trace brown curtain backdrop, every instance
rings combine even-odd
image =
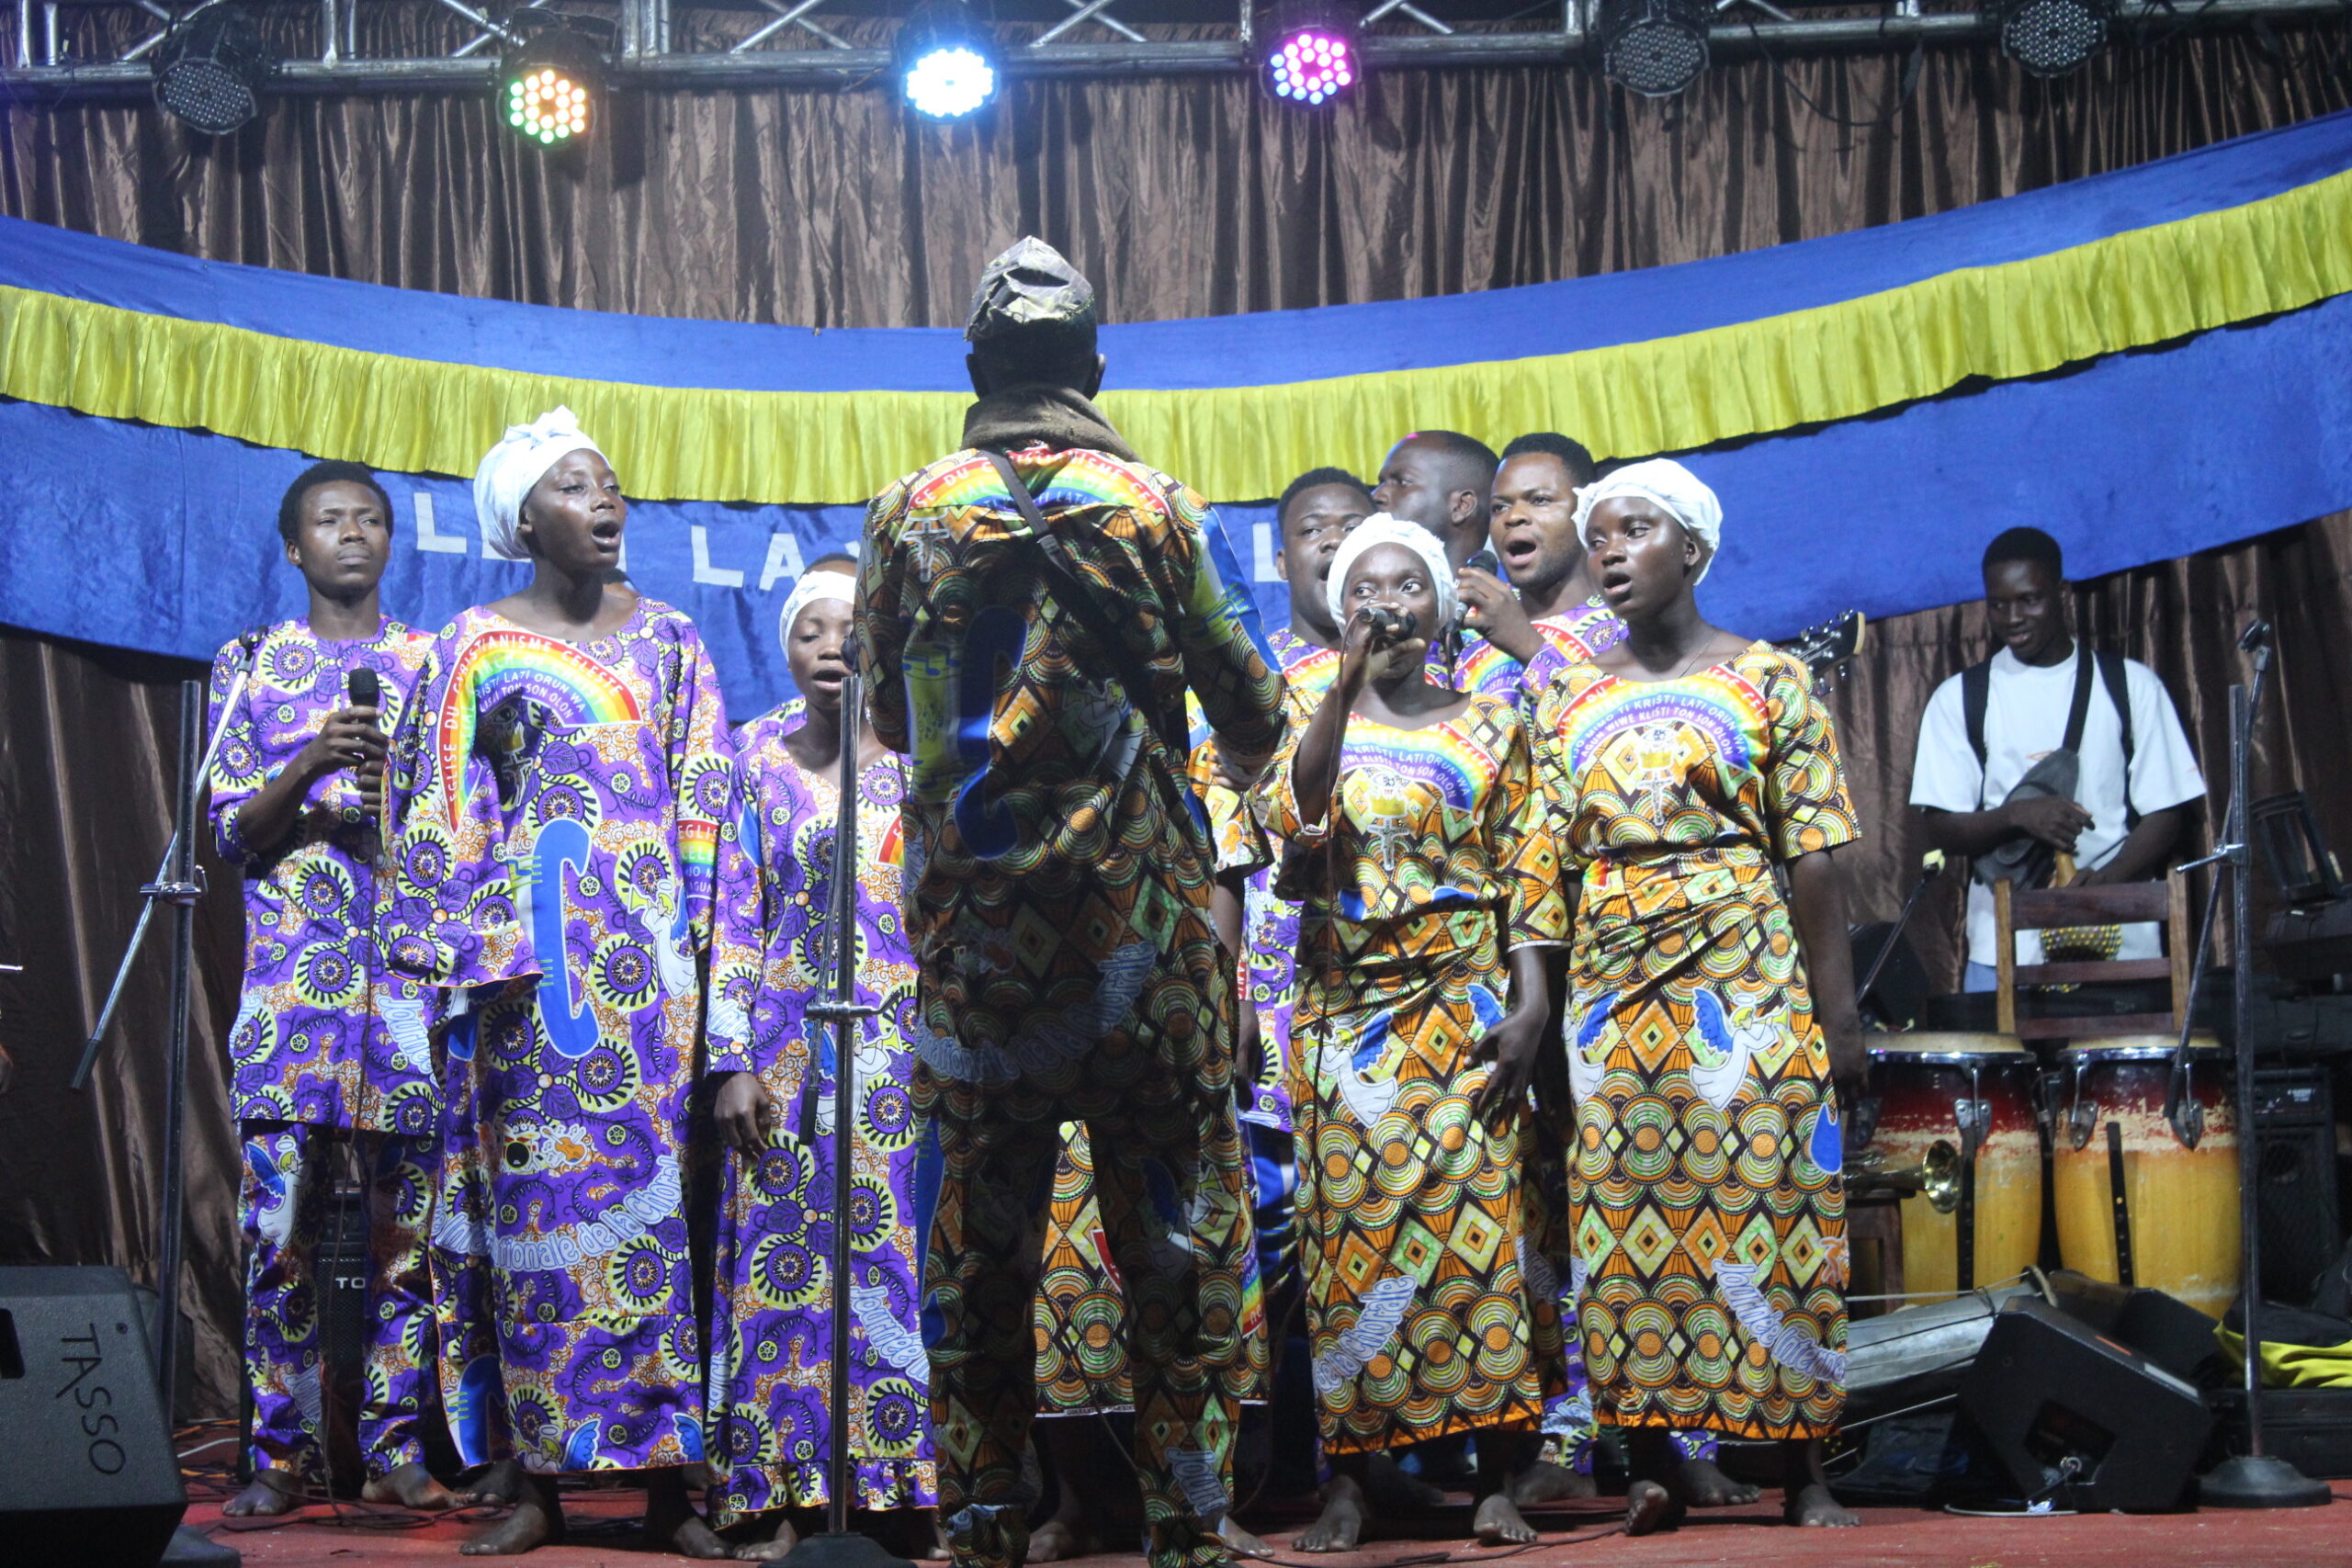
[[[591,309],[832,326],[957,325],[978,262],[1024,231],[1062,245],[1099,283],[1111,320],[1153,319],[1461,292],[1685,261],[1917,216],[2143,161],[2345,107],[2343,23],[2120,47],[2070,82],[2035,84],[1986,49],[1929,51],[1912,97],[1898,103],[1899,56],[1724,62],[1684,98],[1657,104],[1610,89],[1589,68],[1385,73],[1332,115],[1277,107],[1241,76],[1015,81],[993,119],[956,129],[917,124],[877,87],[620,95],[606,135],[575,157],[544,158],[492,123],[485,95],[284,96],[234,138],[198,138],[143,103],[74,101],[0,107],[0,211],[203,256],[415,288]],[[18,635],[0,635],[0,957],[28,968],[0,982],[0,1032],[23,1071],[0,1107],[0,1261],[118,1262],[152,1273],[166,960],[152,943],[97,1087],[76,1098],[63,1085],[166,838],[177,666]],[[2340,517],[2086,588],[2084,624],[2165,674],[2218,782],[2222,687],[2238,669],[2229,647],[2249,605],[2280,623],[2284,657],[2259,787],[2311,786],[2338,840],[2352,844],[2352,785],[2341,784],[2352,519]],[[1985,651],[1981,612],[1965,605],[1883,622],[1836,703],[1869,838],[1847,856],[1857,919],[1891,917],[1921,849],[1905,801],[1918,713],[1934,682]],[[232,880],[218,869],[201,915],[196,1084],[189,1103],[189,1313],[196,1321],[197,1410],[235,1409],[237,1159],[225,1112],[223,1033],[233,1010],[239,921]],[[365,7],[381,45],[450,47],[456,20],[435,7]],[[1938,965],[1954,965],[1946,908],[1924,943]]]
[[[1984,48],[1928,51],[1911,99],[1898,104],[1902,55],[1724,61],[1681,98],[1653,102],[1609,86],[1589,66],[1377,73],[1334,113],[1308,114],[1273,103],[1243,74],[1011,81],[999,110],[972,126],[919,123],[884,86],[618,94],[607,130],[577,155],[548,158],[493,121],[489,94],[274,97],[266,115],[229,139],[197,137],[145,103],[85,101],[8,109],[0,122],[0,211],[204,256],[483,297],[652,314],[833,326],[960,325],[978,263],[1025,231],[1059,245],[1097,282],[1110,321],[1193,316],[1463,292],[1703,258],[1917,216],[2131,164],[2346,106],[2343,23],[2281,30],[2274,44],[2244,30],[2111,51],[2074,79],[2039,84]],[[446,10],[363,6],[386,48],[448,47],[470,32]],[[1883,128],[1842,128],[1806,105],[1853,119],[1892,116]]]

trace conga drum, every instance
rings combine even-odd
[[[2159,1289],[2215,1317],[2224,1314],[2240,1284],[2240,1173],[2229,1056],[2209,1034],[2192,1039],[2190,1100],[2202,1111],[2202,1131],[2193,1149],[2164,1114],[2175,1039],[2138,1035],[2082,1043],[2058,1053],[2053,1174],[2060,1250],[2065,1267],[2105,1281]]]
[[[1889,1169],[1926,1165],[1939,1142],[1957,1161],[1957,1190],[1940,1204],[1926,1191],[1905,1196],[1898,1205],[1905,1305],[1946,1301],[1958,1293],[2014,1280],[2037,1262],[2041,1235],[2041,1144],[2032,1098],[2038,1063],[2015,1036],[1985,1033],[1905,1033],[1871,1037],[1871,1088],[1879,1110],[1868,1145]],[[1971,1246],[1962,1247],[1963,1211],[1970,1223]]]

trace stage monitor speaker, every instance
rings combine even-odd
[[[2150,1288],[2131,1288],[2062,1269],[2047,1275],[2050,1296],[2059,1308],[2097,1333],[2115,1340],[2185,1382],[2198,1383],[2203,1365],[2222,1353],[2214,1336],[2219,1321],[2163,1292]]]
[[[153,1359],[131,1284],[121,1269],[107,1268],[0,1267],[0,1558],[28,1564],[105,1563],[110,1568],[141,1568],[159,1561],[187,1506],[185,1487],[157,1395]]]
[[[2342,1247],[2335,1122],[2328,1072],[2317,1066],[2257,1067],[2255,1077],[2255,1119],[2257,1139],[2257,1210],[2261,1241],[2262,1286],[2265,1299],[2298,1305],[2310,1303],[2321,1275],[2335,1262]]]
[[[2063,1506],[2086,1510],[2172,1508],[2181,1503],[2211,1427],[2211,1416],[2197,1389],[2056,1307],[2029,1297],[2010,1303],[1996,1318],[1981,1350],[1960,1385],[1960,1406],[2025,1499],[2055,1496]]]

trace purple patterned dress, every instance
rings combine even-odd
[[[702,1365],[688,1257],[684,1153],[701,1007],[695,955],[709,944],[714,847],[730,776],[724,716],[716,673],[689,619],[646,598],[618,630],[578,645],[529,631],[482,607],[465,611],[436,637],[394,761],[401,809],[396,898],[385,934],[391,964],[448,992],[450,1197],[434,1224],[436,1263],[469,1284],[442,1367],[455,1437],[469,1460],[488,1454],[502,1414],[518,1460],[539,1473],[678,1465],[702,1458]]]
[[[426,987],[373,969],[377,832],[347,769],[312,784],[286,841],[262,849],[245,841],[237,815],[348,702],[349,674],[364,667],[377,673],[387,729],[397,726],[430,641],[389,619],[371,640],[323,640],[299,619],[271,626],[256,650],[252,677],[232,710],[224,710],[240,657],[235,644],[221,649],[211,674],[211,721],[227,725],[209,776],[211,821],[221,858],[243,868],[246,968],[232,1038],[232,1100],[243,1146],[241,1220],[248,1249],[246,1369],[255,1403],[252,1456],[255,1468],[291,1470],[311,1483],[323,1483],[316,1256],[330,1181],[321,1163],[329,1133],[354,1138],[368,1175],[369,1333],[358,1427],[364,1460],[373,1475],[422,1458],[417,1424],[428,1393],[424,1374],[430,1314],[424,1247],[438,1111],[428,1039]]]
[[[708,1036],[710,1073],[758,1072],[778,1108],[777,1122],[755,1165],[729,1151],[718,1216],[708,1400],[714,1463],[721,1468],[711,1513],[718,1525],[767,1509],[826,1504],[831,1373],[832,1221],[845,1210],[834,1192],[835,1027],[808,1016],[808,1005],[833,985],[826,921],[839,803],[838,771],[803,769],[785,746],[786,715],[777,711],[739,731],[733,801],[722,825]],[[909,1089],[915,1062],[903,1031],[915,1005],[915,968],[901,919],[900,874],[905,763],[893,753],[865,768],[859,778],[856,929],[859,1000],[881,1010],[862,1023],[855,1064],[853,1182],[845,1208],[852,1229],[850,1430],[856,1473],[852,1506],[871,1509],[931,1506],[938,1500],[929,1419],[929,1367],[917,1324],[922,1239],[915,1231],[918,1130]]]

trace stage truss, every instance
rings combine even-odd
[[[688,6],[671,0],[530,0],[517,8],[596,18],[616,40],[611,77],[642,86],[707,87],[797,83],[832,85],[877,78],[889,65],[888,50],[850,40],[820,12],[820,0],[748,0],[740,5]],[[153,55],[175,11],[158,0],[13,0],[0,43],[0,90],[19,97],[128,96],[150,90]],[[361,12],[413,0],[318,0],[267,9],[307,13],[272,90],[350,93],[486,89],[512,30],[473,0],[434,0],[468,35],[440,54],[393,56],[362,49]],[[1254,70],[1251,0],[1235,0],[1227,21],[1189,30],[1210,37],[1157,38],[1116,14],[1120,0],[1060,0],[1069,14],[1007,37],[1006,70],[1025,75],[1114,75]],[[1374,0],[1362,52],[1375,70],[1579,62],[1589,56],[1596,0],[1562,0],[1548,27],[1446,19],[1444,0]],[[1874,14],[1813,14],[1803,0],[1717,0],[1710,50],[1719,57],[1757,51],[1906,51],[1917,44],[1958,44],[1992,37],[1993,24],[1976,7],[1889,0]],[[2114,12],[2119,26],[2188,30],[2346,15],[2346,0],[2122,0]],[[89,48],[92,34],[131,39],[118,49]]]

